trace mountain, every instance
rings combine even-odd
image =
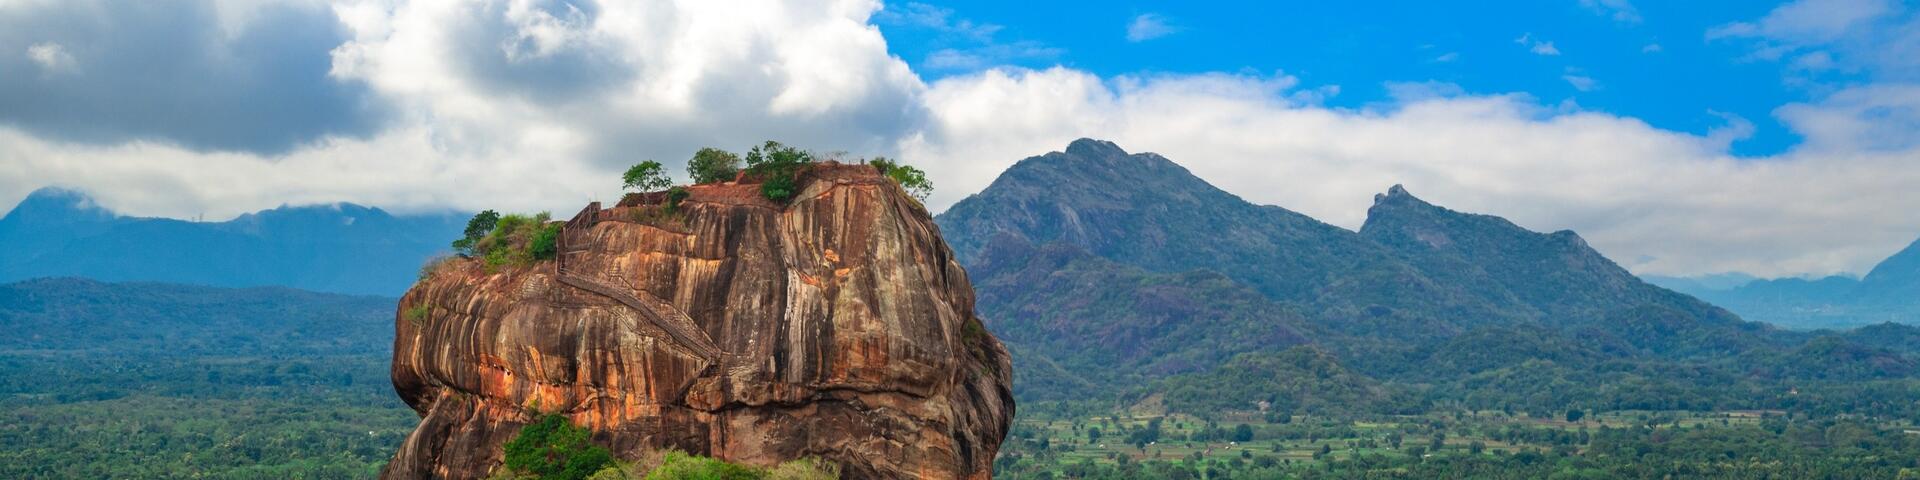
[[[382,474],[389,478],[479,478],[501,473],[502,446],[541,412],[556,412],[594,430],[594,441],[629,461],[666,448],[760,466],[816,456],[843,467],[849,478],[986,478],[1014,415],[1009,354],[974,315],[974,290],[925,208],[872,166],[828,164],[802,166],[791,201],[767,200],[759,183],[718,183],[685,187],[686,197],[671,206],[646,203],[646,195],[602,211],[596,203],[569,222],[538,225],[555,239],[555,259],[490,263],[497,254],[451,259],[430,270],[401,300],[392,363],[393,386],[423,419]]]
[[[1575,232],[1536,233],[1495,216],[1459,212],[1425,202],[1400,185],[1377,196],[1360,231],[1342,229],[1278,207],[1255,205],[1212,186],[1159,154],[1127,152],[1110,142],[1081,139],[1058,151],[1018,161],[983,191],[957,203],[936,219],[978,287],[980,314],[1014,354],[1021,400],[1115,400],[1184,408],[1244,406],[1262,402],[1292,408],[1331,408],[1327,402],[1277,402],[1276,392],[1304,391],[1304,384],[1339,392],[1341,409],[1379,412],[1418,411],[1433,401],[1487,408],[1564,409],[1583,398],[1611,408],[1696,408],[1777,405],[1781,383],[1906,378],[1914,346],[1877,346],[1848,335],[1817,335],[1780,330],[1639,279],[1588,245]],[[1788,366],[1794,361],[1831,368],[1832,374]],[[1280,377],[1315,371],[1305,384]]]
[[[1755,280],[1734,285],[1713,286],[1681,280],[1676,283],[1681,291],[1727,308],[1746,318],[1798,329],[1847,328],[1886,322],[1920,324],[1920,240],[1878,264],[1864,277],[1831,276],[1817,279],[1790,278]]]
[[[1891,306],[1911,306],[1920,303],[1920,240],[1917,240],[1904,249],[1880,263],[1861,279],[1859,286],[1854,290],[1855,300],[1864,303]],[[1920,317],[1912,317],[1908,321],[1920,321]]]
[[[226,222],[201,222],[119,216],[100,207],[79,192],[48,188],[35,191],[0,220],[0,242],[12,246],[0,253],[0,281],[69,276],[111,281],[156,281],[228,287],[279,286],[336,293],[398,295],[417,275],[419,266],[430,257],[448,252],[447,244],[464,230],[465,216],[453,214],[394,216],[380,209],[344,204],[278,208],[247,214]]]

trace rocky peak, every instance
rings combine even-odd
[[[663,214],[656,205],[591,206],[564,224],[559,260],[491,271],[481,261],[461,258],[435,270],[408,292],[399,305],[393,367],[395,389],[424,419],[383,473],[389,478],[484,477],[500,462],[501,445],[539,412],[558,412],[594,431],[593,440],[627,459],[667,447],[759,466],[814,455],[842,465],[851,478],[986,478],[1013,414],[1009,355],[974,316],[974,289],[925,211],[896,185],[865,165],[822,165],[803,173],[798,194],[788,203],[769,202],[758,194],[758,184],[692,185],[677,213]]]
[[[1081,157],[1101,159],[1124,157],[1129,154],[1113,142],[1088,138],[1081,138],[1070,143],[1065,151],[1066,154]]]

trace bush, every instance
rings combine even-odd
[[[840,478],[840,470],[836,465],[819,459],[809,458],[791,461],[766,469],[744,466],[706,457],[691,455],[677,451],[669,451],[664,453],[659,465],[644,475],[645,480],[829,480]]]
[[[681,202],[690,197],[690,193],[685,187],[673,187],[668,190],[666,195],[665,210],[669,213],[677,212]]]
[[[529,256],[535,260],[550,260],[556,257],[558,238],[562,231],[564,225],[557,223],[549,223],[537,229],[529,242],[527,250]]]
[[[933,190],[933,185],[922,170],[908,165],[901,164],[885,157],[877,157],[867,162],[883,175],[893,180],[898,184],[911,196],[917,200],[924,201],[928,198]]]
[[[404,316],[409,322],[415,326],[423,326],[428,317],[431,312],[431,306],[426,303],[420,303],[405,309]]]
[[[614,463],[612,455],[606,448],[590,443],[588,430],[574,425],[558,414],[544,414],[532,424],[526,426],[504,446],[504,466],[516,473],[533,475],[544,480],[583,480]]]
[[[728,151],[710,147],[699,149],[689,161],[687,167],[688,172],[694,184],[701,184],[727,181],[734,179],[740,168],[740,157]]]
[[[762,183],[761,192],[765,198],[775,201],[784,201],[797,194],[797,181],[792,174],[769,177]]]
[[[529,264],[535,261],[552,259],[556,256],[558,238],[564,226],[551,222],[549,213],[542,212],[536,215],[509,214],[492,218],[492,229],[476,239],[463,239],[455,245],[464,243],[467,249],[466,256],[481,258],[490,271],[506,265],[520,266]]]
[[[675,451],[667,453],[662,464],[644,477],[647,480],[756,480],[765,478],[765,473],[752,468],[705,457],[694,456]]]
[[[798,193],[796,176],[806,166],[816,161],[810,153],[772,141],[768,141],[761,145],[750,150],[746,157],[748,173],[762,180],[761,194],[766,198],[775,201],[785,201]]]

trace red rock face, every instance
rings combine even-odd
[[[759,466],[813,455],[841,464],[850,478],[986,478],[1014,411],[1008,354],[973,315],[973,289],[925,210],[867,166],[820,166],[803,175],[801,193],[784,206],[760,199],[757,185],[696,186],[675,216],[639,214],[653,207],[622,206],[570,221],[560,261],[489,273],[475,260],[459,260],[415,285],[400,302],[392,375],[398,394],[424,417],[383,473],[386,478],[479,478],[498,467],[502,445],[539,411],[559,411],[595,431],[594,440],[628,459],[650,449],[673,448]],[[425,319],[404,314],[419,305],[429,306]]]

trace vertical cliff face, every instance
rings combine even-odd
[[[975,318],[969,281],[924,209],[868,166],[821,165],[803,174],[801,193],[783,205],[761,199],[757,185],[697,185],[675,215],[659,215],[655,207],[625,205],[605,210],[590,209],[567,225],[559,261],[489,273],[477,261],[463,260],[441,268],[412,288],[400,302],[393,367],[395,388],[424,418],[384,472],[385,478],[482,477],[499,464],[501,446],[539,411],[560,412],[595,431],[594,440],[629,458],[649,449],[672,448],[762,466],[811,455],[841,463],[851,477],[985,478],[1014,411],[1008,354]]]

